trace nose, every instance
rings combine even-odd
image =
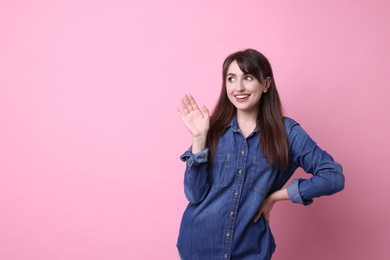
[[[238,82],[237,80],[236,91],[241,92],[245,90],[244,84],[243,80],[239,80]]]

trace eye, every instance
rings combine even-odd
[[[250,81],[254,80],[252,79],[254,78],[250,75],[245,75],[244,79]]]
[[[228,76],[227,79],[228,82],[234,82],[235,80],[236,79],[232,76]]]

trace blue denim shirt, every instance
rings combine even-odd
[[[181,257],[185,260],[200,260],[233,259],[245,260],[256,259],[270,259],[275,249],[275,241],[267,222],[262,216],[257,223],[253,223],[254,216],[266,197],[271,193],[282,188],[298,167],[302,167],[305,171],[314,175],[307,179],[296,179],[288,187],[288,194],[291,201],[305,205],[312,204],[313,198],[336,193],[344,188],[344,178],[341,165],[334,161],[332,157],[320,148],[315,143],[296,121],[285,117],[285,127],[289,143],[290,163],[288,169],[282,171],[278,168],[270,165],[261,151],[259,140],[259,133],[256,128],[246,139],[242,134],[234,117],[231,123],[218,142],[214,158],[210,163],[208,157],[208,149],[194,155],[189,148],[180,158],[186,162],[184,182],[184,190],[189,203],[183,215],[177,245]]]

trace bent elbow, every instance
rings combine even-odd
[[[337,179],[336,186],[336,191],[334,192],[339,192],[343,190],[345,186],[345,178],[343,174],[341,172],[336,179]]]
[[[341,165],[337,165],[339,166],[335,169],[337,170],[332,176],[332,189],[331,193],[335,193],[339,192],[343,190],[345,186],[345,177],[343,173],[343,169],[342,169]]]

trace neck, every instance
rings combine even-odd
[[[245,137],[246,137],[255,129],[257,122],[257,113],[252,112],[248,112],[242,111],[237,110],[236,117],[237,115],[237,122],[241,131],[242,131]]]
[[[240,122],[240,121],[243,122],[250,123],[248,122],[255,123],[256,125],[257,119],[258,114],[256,110],[256,112],[251,112],[238,110],[236,111],[237,121]]]

